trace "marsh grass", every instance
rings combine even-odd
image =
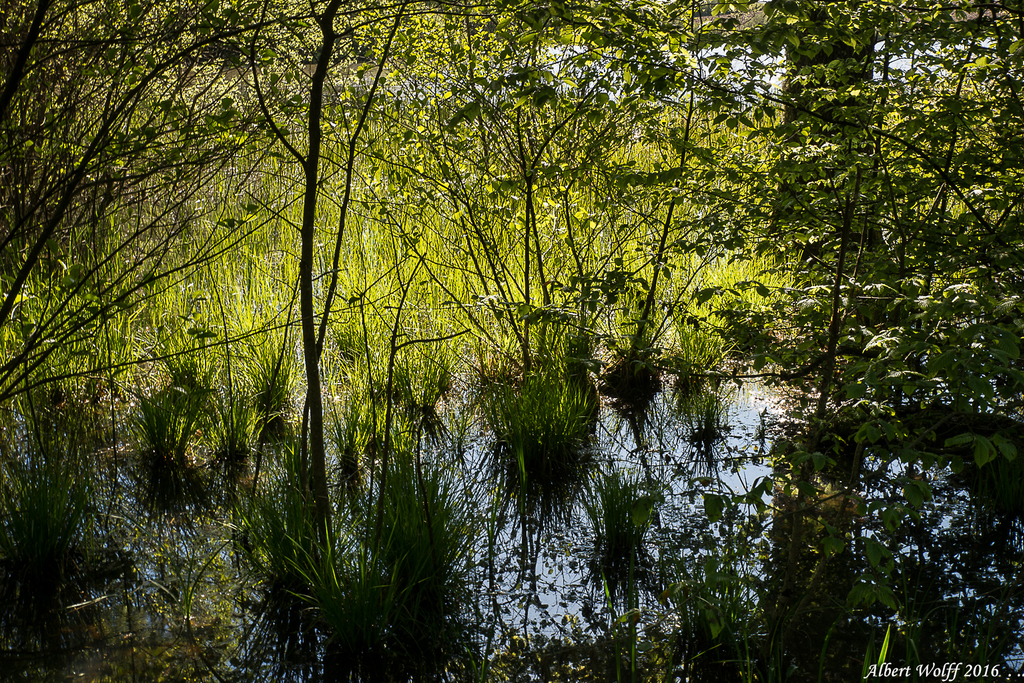
[[[336,462],[337,480],[342,489],[349,492],[357,492],[363,488],[365,469],[367,464],[374,456],[381,444],[378,426],[375,421],[380,419],[381,411],[374,411],[373,406],[356,398],[349,398],[340,409],[335,406],[330,425],[329,437],[336,451]]]
[[[59,458],[38,457],[26,462],[7,462],[2,469],[2,496],[0,500],[0,557],[8,570],[17,576],[37,578],[46,577],[58,580],[74,569],[87,547],[95,511],[90,500],[92,493],[90,470],[84,463],[66,462]]]
[[[350,313],[340,315],[332,327],[333,333],[332,338],[334,342],[334,351],[341,360],[348,363],[354,363],[366,357],[366,345],[363,331],[357,317]]]
[[[103,402],[110,387],[101,369],[105,359],[98,357],[99,345],[95,340],[79,337],[68,341],[54,349],[44,368],[32,374],[31,381],[39,384],[32,392],[37,409],[43,411],[77,413],[76,418],[80,423],[88,413],[95,413],[99,404]]]
[[[197,396],[211,396],[218,386],[219,359],[211,349],[198,341],[186,332],[181,331],[164,340],[161,349],[164,367],[170,378],[170,384]]]
[[[456,359],[451,350],[442,345],[415,345],[396,366],[393,378],[393,391],[397,400],[406,412],[410,422],[417,425],[431,441],[436,442],[444,437],[444,424],[439,413],[439,403],[451,391],[454,379]]]
[[[320,555],[312,505],[302,493],[299,474],[299,461],[297,448],[289,444],[281,447],[275,464],[273,481],[262,493],[236,501],[234,508],[234,517],[239,531],[235,540],[250,564],[266,583],[272,595],[307,591],[309,578]]]
[[[628,409],[632,408],[641,409],[649,404],[662,387],[662,367],[660,361],[660,350],[652,347],[641,348],[623,347],[612,347],[611,358],[605,365],[600,380],[601,392],[612,398],[616,404]]]
[[[399,611],[398,585],[388,579],[386,568],[378,566],[368,547],[356,541],[351,541],[338,550],[325,553],[323,560],[306,578],[311,587],[310,597],[328,634],[326,663],[334,679],[342,681],[381,678],[391,675],[403,665],[397,655],[388,651],[388,632]]]
[[[239,375],[251,393],[253,406],[258,414],[258,434],[265,432],[271,435],[281,435],[289,412],[291,396],[296,386],[299,373],[298,362],[284,335],[268,334],[255,337],[239,357]]]
[[[402,616],[393,626],[401,648],[415,661],[419,661],[427,669],[437,670],[444,660],[464,651],[467,634],[468,597],[466,589],[473,560],[472,548],[477,534],[473,513],[451,475],[439,467],[424,466],[419,472],[412,462],[404,460],[389,477],[382,537],[384,541],[378,561],[391,568],[390,580],[401,596]]]
[[[591,583],[599,589],[607,591],[611,600],[618,605],[625,605],[637,597],[629,593],[652,589],[656,582],[654,559],[648,548],[648,532],[656,514],[656,509],[663,497],[660,492],[650,490],[636,477],[615,469],[608,475],[598,476],[584,504],[593,534],[594,542],[590,565]]]
[[[593,385],[591,376],[600,373],[601,363],[597,357],[597,341],[594,335],[583,329],[569,331],[565,335],[562,354],[566,377],[582,384]]]
[[[675,395],[675,409],[684,429],[686,438],[698,453],[710,457],[713,453],[715,448],[725,437],[729,429],[729,402],[717,391],[706,389],[695,392],[677,391]]]
[[[337,680],[365,680],[404,679],[410,676],[432,678],[459,666],[471,644],[467,586],[473,561],[472,550],[476,529],[469,506],[451,477],[435,467],[415,468],[407,458],[398,458],[383,492],[383,517],[379,540],[364,510],[376,509],[377,501],[368,494],[363,504],[354,504],[336,538],[335,546],[301,549],[289,542],[273,544],[285,550],[284,560],[307,587],[307,595],[328,635],[326,664]],[[274,537],[287,539],[289,535],[276,531]]]
[[[727,355],[729,347],[720,334],[710,328],[708,322],[678,314],[674,318],[674,335],[666,361],[666,365],[675,376],[676,391],[693,391],[699,389],[705,384],[707,376],[718,368]]]
[[[492,467],[501,481],[508,501],[514,500],[525,510],[543,519],[554,517],[568,518],[573,502],[581,496],[586,487],[586,472],[594,462],[589,443],[596,417],[598,406],[592,393],[554,373],[536,373],[525,376],[519,385],[502,385],[495,387],[485,400],[484,407],[486,418],[495,436]]]
[[[523,371],[521,357],[517,357],[517,352],[510,344],[506,343],[499,347],[492,344],[481,338],[477,337],[471,343],[472,368],[475,379],[475,385],[484,392],[513,383],[521,376]]]
[[[132,427],[138,445],[142,482],[150,508],[166,510],[205,507],[209,501],[205,473],[196,451],[197,433],[204,421],[206,403],[208,399],[206,395],[192,393],[181,387],[169,386],[150,396],[141,396]]]
[[[260,425],[260,416],[251,399],[235,392],[226,391],[215,396],[212,401],[212,407],[206,420],[208,436],[215,462],[230,468],[243,464],[249,459],[254,447],[254,440]]]

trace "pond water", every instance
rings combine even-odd
[[[584,470],[583,495],[570,496],[556,515],[525,512],[512,502],[494,515],[493,436],[483,426],[473,426],[458,458],[444,442],[426,456],[449,467],[484,523],[473,547],[467,606],[475,630],[477,672],[446,673],[451,680],[476,676],[490,680],[612,680],[623,674],[659,680],[730,680],[746,670],[751,680],[857,680],[866,662],[875,662],[886,631],[890,632],[888,662],[942,663],[961,660],[1000,666],[1003,675],[1024,670],[1024,596],[1020,566],[1024,532],[1020,523],[973,499],[963,481],[929,473],[935,496],[894,529],[883,520],[845,512],[841,501],[819,517],[805,547],[791,548],[785,495],[768,487],[761,512],[752,504],[725,508],[717,521],[710,521],[704,494],[741,494],[775,473],[769,452],[787,424],[787,402],[761,386],[718,391],[713,434],[688,417],[677,395],[666,389],[640,409],[602,405]],[[15,681],[323,680],[329,672],[325,662],[326,632],[311,625],[309,604],[272,598],[241,552],[238,531],[225,509],[230,490],[209,495],[204,513],[195,504],[157,512],[131,455],[110,446],[100,460],[93,500],[99,512],[98,549],[62,582],[24,575],[4,577],[0,615],[0,679]],[[645,546],[628,565],[599,562],[597,485],[615,475],[633,487],[632,518]],[[866,561],[877,540],[895,604],[850,605],[850,593],[882,573]],[[787,651],[772,653],[772,610],[801,609],[802,619],[786,632]],[[817,547],[827,523],[844,526],[845,547],[825,562]],[[879,480],[863,498],[898,500],[901,492]],[[712,651],[747,647],[747,664]],[[243,469],[237,491],[252,474]]]

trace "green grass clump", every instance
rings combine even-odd
[[[208,430],[215,461],[226,464],[238,464],[244,462],[251,455],[254,439],[260,423],[260,415],[249,399],[231,391],[215,397],[208,423]]]
[[[475,529],[471,510],[450,476],[438,467],[415,468],[409,461],[400,461],[388,477],[381,534],[382,543],[377,556],[377,565],[387,569],[389,590],[394,591],[398,609],[391,623],[389,647],[398,649],[407,660],[407,672],[443,671],[451,659],[466,650],[467,585],[472,564]]]
[[[218,368],[215,356],[207,347],[199,345],[184,333],[179,333],[163,343],[163,365],[170,378],[170,383],[194,395],[209,395],[216,389],[218,377]]]
[[[12,462],[3,468],[0,487],[0,557],[9,570],[23,576],[60,578],[70,569],[85,544],[92,524],[91,487],[87,468],[76,468],[67,463],[55,464],[44,459],[28,463]]]
[[[170,386],[150,396],[141,397],[133,428],[138,445],[144,488],[149,506],[165,509],[196,506],[201,507],[208,502],[201,469],[196,457],[196,437],[204,419],[205,395],[191,393],[180,386]]]
[[[429,347],[420,346],[407,355],[396,365],[393,378],[394,392],[398,401],[408,413],[413,422],[420,424],[428,435],[437,437],[441,428],[441,421],[438,414],[438,404],[451,390],[454,378],[456,357],[446,348],[441,346]]]
[[[685,389],[699,388],[703,383],[708,373],[716,369],[722,362],[728,350],[726,342],[716,331],[710,328],[708,323],[683,315],[676,315],[673,319],[675,332],[666,360],[666,364],[676,376],[678,386]]]
[[[646,546],[647,534],[656,513],[656,507],[662,498],[660,493],[651,491],[635,478],[615,469],[611,474],[599,478],[592,488],[592,494],[584,504],[594,536],[593,554],[590,565],[592,582],[602,590],[606,587],[612,600],[626,602],[630,592],[640,588],[650,588],[653,584],[653,559]]]
[[[296,447],[284,446],[276,479],[267,491],[237,502],[235,506],[235,518],[238,529],[237,542],[252,566],[274,592],[308,590],[308,580],[313,571],[314,558],[318,557],[318,547],[312,502],[303,497],[298,472],[298,455]]]
[[[270,496],[252,501],[238,512],[243,547],[261,574],[311,603],[328,639],[325,665],[338,680],[407,680],[410,676],[430,678],[451,670],[470,647],[467,602],[469,573],[473,565],[474,522],[468,504],[450,476],[433,467],[418,468],[398,457],[382,492],[367,492],[339,521],[332,545],[326,547],[314,538],[310,510],[294,486],[278,489]],[[378,537],[376,510],[382,511]]]
[[[728,403],[715,391],[706,390],[693,393],[681,391],[676,394],[676,407],[688,440],[700,453],[710,454],[716,445],[724,439],[729,428],[728,415]]]
[[[611,358],[604,368],[601,378],[601,390],[620,404],[639,407],[648,404],[662,387],[661,379],[662,369],[661,349],[653,346],[636,346],[620,341],[610,345]]]
[[[591,461],[587,447],[598,406],[594,394],[587,389],[554,373],[538,373],[525,376],[519,386],[507,384],[496,387],[485,401],[485,413],[496,439],[494,466],[503,481],[507,499],[519,501],[524,510],[545,518],[560,510],[567,514],[573,500],[585,487],[586,468]]]
[[[500,347],[488,343],[480,338],[475,338],[471,344],[471,364],[476,385],[484,390],[488,390],[508,384],[513,383],[522,373],[521,357],[517,355],[518,351],[509,342]]]
[[[373,406],[365,402],[350,398],[342,409],[334,414],[328,436],[336,449],[337,461],[337,479],[344,489],[353,491],[362,489],[364,469],[368,458],[372,458],[381,444],[374,419],[382,419],[380,413],[373,410]]]
[[[280,431],[288,414],[291,395],[295,388],[300,372],[297,360],[290,347],[273,335],[259,338],[239,359],[241,364],[240,371],[243,380],[251,390],[253,404],[259,415],[260,427],[259,431],[266,429],[273,431]]]
[[[152,395],[141,398],[134,425],[134,430],[141,452],[156,459],[183,466],[188,462],[195,435],[202,419],[205,396],[194,394],[179,386],[170,386]]]

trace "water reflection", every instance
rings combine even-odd
[[[70,660],[76,651],[93,643],[100,637],[97,626],[101,618],[103,596],[75,574],[62,578],[52,574],[29,574],[5,569],[0,579],[0,640],[3,650],[3,658],[11,663],[10,669],[17,670],[23,666],[29,671],[43,672]]]
[[[820,476],[799,496],[769,487],[760,501],[722,510],[721,519],[709,519],[705,494],[748,491],[765,477],[789,474],[764,462],[765,447],[772,440],[771,397],[752,391],[714,405],[730,428],[707,440],[684,413],[703,394],[659,394],[641,411],[606,407],[585,425],[583,448],[565,451],[563,472],[542,457],[534,470],[490,426],[456,445],[443,436],[423,447],[423,465],[461,475],[449,492],[465,502],[466,514],[483,524],[453,523],[470,535],[464,599],[447,603],[444,624],[458,618],[466,636],[447,665],[450,679],[469,678],[473,666],[528,679],[573,680],[641,674],[699,681],[735,680],[856,681],[889,632],[889,662],[901,665],[972,661],[1018,667],[1022,665],[1024,523],[971,496],[961,479],[934,478],[934,499],[896,521],[859,512],[839,482]],[[68,671],[85,680],[194,679],[320,681],[352,674],[320,608],[290,591],[270,591],[248,563],[236,557],[235,531],[216,521],[230,519],[207,479],[205,503],[172,481],[163,497],[146,488],[144,500],[134,500],[122,467],[97,468],[97,509],[102,510],[103,545],[132,562],[83,562],[85,577],[38,587],[7,573],[0,578],[1,667],[15,680],[62,680]],[[868,500],[902,501],[902,489],[876,480],[849,487]],[[139,462],[136,483],[172,475]],[[420,500],[414,471],[404,498]],[[391,556],[388,566],[398,566],[409,550]],[[429,567],[429,546],[417,550]]]
[[[325,637],[316,627],[315,618],[309,604],[289,593],[281,591],[258,594],[245,603],[250,615],[244,627],[239,649],[230,660],[242,679],[253,681],[323,681],[324,671],[323,665]]]

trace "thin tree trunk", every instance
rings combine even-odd
[[[337,36],[333,29],[333,23],[341,4],[341,0],[332,0],[318,22],[324,36],[316,68],[312,78],[308,122],[308,149],[303,166],[305,181],[301,231],[301,246],[299,272],[300,284],[300,312],[304,361],[307,383],[306,407],[307,425],[303,440],[304,452],[308,452],[318,534],[325,543],[330,540],[331,514],[327,483],[326,463],[321,382],[319,367],[319,347],[317,343],[317,322],[314,309],[313,270],[322,133],[323,89]]]

